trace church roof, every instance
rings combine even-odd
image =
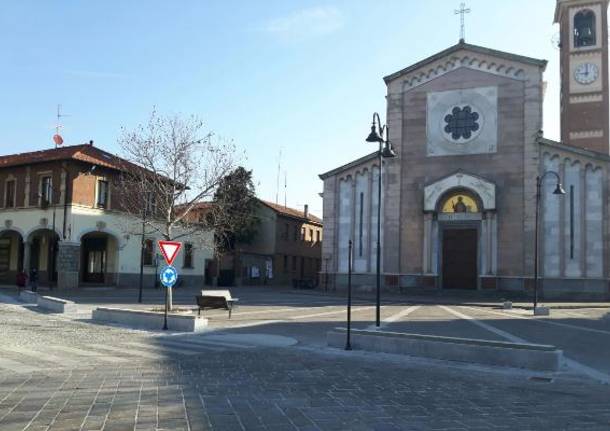
[[[361,164],[374,159],[378,157],[379,153],[378,150],[374,152],[369,154],[351,162],[346,164],[327,172],[319,174],[319,178],[323,180],[330,177],[349,169],[360,165]]]
[[[610,155],[596,151],[583,148],[567,144],[559,141],[556,141],[540,136],[536,138],[537,143],[565,151],[571,152],[578,155],[592,158],[605,161],[610,163]]]
[[[531,57],[523,56],[466,43],[462,38],[459,43],[448,48],[395,73],[388,75],[383,78],[386,84],[397,78],[420,68],[460,50],[466,50],[480,54],[493,56],[512,61],[529,64],[543,68],[546,68],[547,62],[546,60],[536,59]]]

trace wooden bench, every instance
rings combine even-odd
[[[202,310],[209,309],[224,309],[229,311],[229,320],[231,317],[232,310],[239,299],[237,298],[232,298],[229,290],[202,290],[200,296],[196,296],[196,299],[198,307],[198,316],[200,316]]]

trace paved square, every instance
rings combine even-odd
[[[132,292],[106,292],[71,294],[83,309],[82,315],[64,316],[42,313],[34,307],[0,303],[0,430],[371,430],[610,429],[610,387],[570,366],[553,375],[360,352],[325,349],[325,331],[345,322],[344,298],[260,289],[235,291],[242,304],[229,321],[225,311],[207,312],[213,331],[195,335],[139,331],[90,323],[86,316],[89,303],[101,302],[126,305]],[[606,308],[578,308],[557,310],[544,322],[530,318],[519,307],[510,313],[486,306],[417,304],[404,302],[388,303],[382,308],[383,329],[502,340],[502,331],[536,342],[563,341],[567,357],[603,375],[609,373],[607,347],[610,336]],[[375,311],[369,299],[356,299],[354,306],[355,326],[369,327]],[[177,304],[192,304],[190,292],[176,292]],[[144,292],[151,302],[156,302],[155,292]]]

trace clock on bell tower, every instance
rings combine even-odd
[[[555,15],[555,22],[560,24],[560,63],[561,85],[561,141],[570,145],[609,154],[609,127],[608,80],[608,25],[607,18],[608,0],[557,0]]]

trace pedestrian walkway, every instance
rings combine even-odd
[[[97,344],[89,344],[78,346],[55,345],[33,346],[0,346],[0,373],[28,373],[52,371],[59,369],[72,369],[90,367],[96,367],[102,365],[118,365],[144,361],[166,361],[175,356],[191,356],[211,352],[220,352],[232,349],[251,349],[257,347],[255,343],[250,343],[240,339],[237,343],[229,337],[225,339],[221,336],[215,335],[208,338],[201,336],[178,337],[176,336],[150,337],[145,341],[119,343],[115,345]]]

